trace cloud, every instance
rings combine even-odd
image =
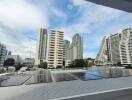
[[[26,28],[31,29],[35,29],[36,27],[38,28],[42,26],[48,26],[48,20],[46,15],[42,15],[44,14],[34,5],[30,3],[26,0],[1,0],[0,3],[0,22],[6,26],[16,29],[28,29]]]
[[[12,51],[14,55],[15,54],[18,54],[24,58],[27,57],[29,57],[29,52],[31,47],[32,55],[32,57],[35,57],[36,47],[36,41],[37,31],[42,27],[46,28],[50,27],[51,23],[53,24],[50,19],[51,16],[53,16],[60,19],[62,18],[61,22],[63,19],[67,20],[67,17],[64,12],[63,12],[59,9],[57,9],[53,3],[51,1],[47,0],[38,2],[38,0],[31,1],[23,0],[1,0],[0,3],[0,42],[4,43],[7,47],[7,49]]]
[[[84,52],[83,55],[84,58],[89,58],[87,57],[95,58],[97,54],[93,51],[94,52]]]
[[[42,12],[33,4],[25,0],[5,0],[1,0],[0,3],[0,42],[4,43],[7,47],[7,49],[12,51],[14,55],[15,54],[18,54],[23,57],[29,57],[29,51],[31,46],[32,50],[32,57],[34,57],[35,51],[35,40],[33,40],[27,37],[28,34],[23,34],[24,31],[29,30],[33,30],[37,31],[37,29],[43,26],[45,27],[49,25],[48,18],[48,16],[46,12]],[[31,33],[32,35],[34,34],[32,33]]]
[[[0,26],[0,34],[2,38],[0,38],[0,42],[6,45],[7,49],[7,50],[12,51],[12,54],[17,55],[19,54],[22,58],[29,57],[30,55],[30,47],[32,51],[31,52],[31,56],[34,57],[35,55],[35,47],[36,41],[28,38],[24,35],[21,34],[17,31],[13,30],[9,28],[8,29],[6,28],[1,28]]]
[[[0,3],[0,42],[4,43],[7,45],[8,49],[12,51],[15,54],[19,54],[23,57],[25,57],[29,56],[30,47],[32,47],[32,56],[34,57],[35,53],[36,39],[37,31],[38,31],[40,27],[45,27],[49,29],[54,28],[58,28],[64,31],[65,33],[65,39],[67,39],[71,41],[74,34],[79,32],[82,37],[83,35],[84,49],[84,57],[96,57],[96,55],[100,46],[103,36],[106,35],[110,34],[112,32],[116,32],[120,29],[121,29],[132,26],[132,14],[126,13],[122,11],[117,10],[88,2],[84,0],[68,0],[67,4],[65,0],[60,2],[56,2],[51,0],[19,0],[1,0]],[[60,3],[63,3],[65,7],[61,6],[62,4]]]
[[[72,36],[76,33],[80,33],[83,35],[84,43],[84,56],[85,58],[87,54],[87,57],[91,56],[95,58],[101,43],[102,39],[105,35],[109,34],[112,32],[116,32],[120,29],[126,28],[130,26],[132,26],[131,22],[132,14],[111,8],[91,3],[84,0],[70,0],[72,7],[72,9],[77,7],[78,8],[77,12],[82,16],[77,17],[77,18],[76,22],[64,25],[60,28],[65,32],[65,38],[71,40]],[[74,13],[76,13],[75,11]]]

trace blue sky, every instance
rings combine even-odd
[[[132,14],[123,11],[117,10],[88,2],[84,0],[0,0],[0,42],[4,43],[7,47],[7,49],[12,51],[13,54],[17,54],[21,55],[24,59],[24,57],[28,57],[30,54],[30,47],[32,51],[32,57],[36,56],[35,55],[36,37],[38,31],[40,27],[48,28],[49,30],[52,29],[61,29],[65,34],[65,39],[67,39],[71,41],[72,36],[76,33],[80,33],[83,37],[84,43],[84,58],[89,57],[95,57],[98,52],[103,36],[115,33],[122,29],[130,27],[132,27]]]

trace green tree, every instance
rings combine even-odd
[[[59,69],[63,67],[61,66],[57,66],[58,67],[55,67]]]
[[[86,66],[85,65],[85,63],[83,59],[77,59],[73,62],[72,66],[76,68],[77,66],[77,68],[82,67]]]
[[[121,62],[119,62],[118,61],[117,66],[122,66]]]
[[[47,62],[43,62],[39,65],[37,66],[40,68],[47,69]]]
[[[9,66],[14,66],[15,64],[15,60],[12,58],[8,58],[8,59],[4,61],[4,66],[8,67]]]
[[[16,71],[21,69],[23,65],[20,63],[19,63],[16,65],[15,66]]]
[[[96,59],[91,58],[87,58],[87,67],[92,67],[94,64],[94,60]]]

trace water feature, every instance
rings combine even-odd
[[[68,73],[55,73],[57,74],[53,74],[54,78],[56,82],[69,81],[75,80],[77,79],[73,76],[72,76]]]
[[[88,70],[78,70],[74,69],[74,72],[72,68],[72,70],[58,70],[60,71],[56,70],[57,71],[43,70],[35,71],[30,73],[28,72],[24,74],[20,74],[6,75],[0,77],[0,84],[1,88],[3,86],[15,86],[25,84],[27,85],[32,84],[44,83],[57,82],[69,81],[78,80],[78,79],[81,80],[85,81],[94,80],[105,79],[112,78],[127,77],[132,76],[132,70],[130,69],[117,68],[105,67],[97,67],[93,66],[95,67],[88,68]]]
[[[90,68],[85,72],[83,72],[71,73],[76,76],[82,80],[84,81],[91,80],[106,79],[110,78],[114,78],[125,77],[132,76],[132,70],[130,69],[115,68],[102,67],[98,67],[94,66]]]
[[[95,80],[102,79],[102,78],[101,74],[97,68],[98,67],[92,67],[90,68],[85,72],[71,73],[76,76],[80,79],[85,81],[90,80]]]
[[[51,74],[50,74],[49,70],[42,70],[40,71],[36,72],[38,73],[33,74],[31,78],[27,81],[25,83],[26,85],[33,84],[44,83],[48,83],[52,82]]]

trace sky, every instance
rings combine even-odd
[[[106,7],[88,2],[84,0],[0,0],[0,42],[6,45],[7,49],[8,50],[12,51],[12,54],[17,54],[21,56],[22,58],[29,57],[30,57],[30,50],[31,52],[31,57],[35,57],[36,45],[36,37],[38,32],[41,27],[46,28],[49,30],[52,29],[59,29],[63,31],[64,31],[64,39],[67,39],[71,41],[72,37],[75,33],[79,33],[83,38],[83,54],[84,58],[92,57],[95,58],[99,50],[99,48],[101,44],[102,38],[106,35],[113,34],[119,31],[120,30],[127,28],[132,28],[132,14],[122,11],[111,8]]]

